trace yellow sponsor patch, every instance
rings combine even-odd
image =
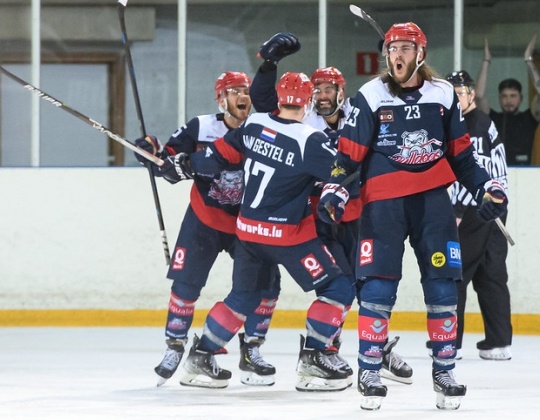
[[[341,167],[338,166],[334,166],[331,172],[331,176],[333,177],[337,177],[341,175],[345,175],[346,173],[345,169]]]
[[[441,267],[445,264],[446,260],[446,259],[445,255],[441,252],[436,252],[432,255],[431,259],[432,265],[435,267]]]

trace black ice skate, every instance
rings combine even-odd
[[[232,375],[230,371],[220,368],[216,361],[213,353],[204,351],[197,348],[200,340],[196,334],[189,354],[183,366],[186,374],[180,379],[180,384],[186,386],[209,388],[227,388],[228,382]]]
[[[396,336],[392,341],[388,341],[383,350],[383,357],[382,368],[380,374],[383,378],[406,384],[412,384],[412,380],[413,370],[397,353],[393,352],[393,349],[396,345],[400,337]]]
[[[170,338],[166,340],[166,342],[168,347],[165,352],[163,359],[158,366],[153,369],[158,376],[157,386],[163,385],[167,380],[171,378],[176,371],[179,365],[181,360],[184,353],[184,342],[179,340],[175,340]]]
[[[246,343],[244,333],[238,334],[240,342],[240,358],[239,367],[241,371],[241,382],[246,385],[255,386],[272,386],[275,382],[275,376],[276,371],[275,367],[265,361],[259,351],[260,347],[264,342],[264,339],[256,339]]]
[[[359,367],[358,376],[358,390],[363,397],[360,405],[363,410],[377,410],[381,407],[382,398],[386,397],[387,393],[387,387],[381,383],[380,370],[365,370]]]
[[[345,389],[349,386],[348,375],[331,361],[326,352],[320,350],[305,348],[305,339],[301,334],[300,347],[300,353],[296,371],[299,378],[295,388],[299,391],[308,392],[313,391],[323,392],[340,391]]]
[[[432,374],[434,390],[437,394],[436,405],[438,409],[449,410],[457,410],[460,406],[461,399],[466,393],[466,386],[457,384],[453,375],[453,370],[433,370]]]
[[[352,376],[354,372],[346,360],[339,354],[339,350],[341,346],[341,341],[339,337],[336,337],[332,343],[332,347],[326,350],[325,353],[332,363],[340,370],[346,373],[348,377],[348,383],[350,387],[352,384]]]

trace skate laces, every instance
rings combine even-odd
[[[261,355],[259,350],[259,346],[251,346],[249,347],[248,348],[248,352],[249,360],[255,365],[262,367],[274,367],[264,360],[262,355]]]
[[[336,370],[340,370],[342,368],[349,367],[349,366],[346,361],[342,359],[336,351],[327,351],[325,354],[326,358],[335,366]]]
[[[165,351],[164,357],[160,365],[162,367],[169,370],[173,370],[176,369],[180,362],[181,356],[180,352],[177,351],[169,348]]]
[[[318,351],[316,355],[316,359],[319,364],[330,370],[335,371],[339,371],[339,367],[333,361],[338,360],[337,357],[329,358],[330,355],[323,352]],[[329,353],[335,356],[338,354],[336,353]]]
[[[366,387],[382,387],[383,385],[380,378],[380,374],[378,370],[363,370],[360,380]]]
[[[388,357],[388,364],[391,369],[395,369],[397,370],[401,369],[404,365],[406,365],[405,361],[402,359],[400,355],[394,352],[390,352],[387,357]]]
[[[455,379],[452,371],[445,370],[435,371],[435,380],[441,384],[442,386],[447,387],[458,386],[458,385]]]
[[[208,356],[208,363],[212,370],[212,374],[217,377],[219,374],[221,370],[221,369],[217,363],[217,362],[213,354],[209,354]]]

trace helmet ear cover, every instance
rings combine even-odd
[[[303,73],[286,72],[279,81],[276,88],[278,97],[278,104],[280,105],[303,106],[309,103],[313,94],[313,90],[314,86],[308,77],[308,76]]]
[[[240,86],[248,88],[251,86],[251,80],[247,74],[242,72],[230,72],[228,71],[221,74],[217,79],[215,83],[215,94],[216,100],[219,100],[221,93],[227,89],[234,87],[240,87]]]

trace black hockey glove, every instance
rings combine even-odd
[[[149,135],[144,137],[142,137],[135,140],[135,145],[140,148],[156,156],[161,158],[162,153],[164,149],[163,145],[155,136]],[[143,156],[135,152],[135,156],[140,163],[144,165],[151,162]]]
[[[287,56],[295,53],[300,50],[301,45],[298,39],[293,33],[281,32],[275,34],[260,47],[259,56],[265,60],[275,65],[283,58]]]
[[[497,181],[491,180],[486,182],[483,187],[479,189],[475,199],[477,203],[480,203],[477,213],[479,218],[484,221],[488,221],[493,220],[505,214],[507,210],[508,202],[508,198],[501,183]]]
[[[189,159],[189,155],[185,153],[179,153],[179,154],[172,156],[167,157],[164,161],[164,164],[159,168],[159,172],[162,177],[172,184],[176,183],[183,180],[193,179],[194,175],[192,171]]]
[[[320,219],[324,222],[330,224],[338,224],[340,223],[345,211],[345,206],[349,198],[349,192],[343,187],[341,187],[337,184],[329,183],[324,186],[317,208],[317,212]]]

